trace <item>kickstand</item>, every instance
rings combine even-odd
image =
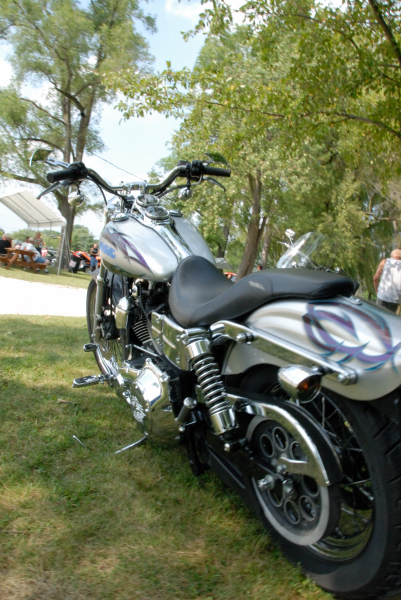
[[[148,436],[144,436],[144,437],[137,441],[127,446],[126,446],[119,450],[114,453],[117,454],[125,451],[134,447],[140,446],[146,442],[148,438]]]

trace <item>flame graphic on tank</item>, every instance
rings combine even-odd
[[[133,244],[131,240],[124,234],[119,232],[115,229],[109,228],[108,231],[103,234],[104,239],[108,241],[115,247],[121,251],[127,257],[129,261],[133,260],[152,272],[149,266],[146,261],[142,255]],[[131,253],[128,251],[131,250]],[[131,254],[134,253],[134,256]]]
[[[357,345],[352,345],[344,341],[338,342],[324,326],[323,321],[334,323],[355,338],[356,344],[359,342],[357,330],[349,315],[344,312],[344,304],[334,301],[308,303],[308,312],[302,317],[305,325],[306,332],[310,340],[323,351],[324,356],[331,356],[337,353],[344,354],[344,357],[336,362],[345,363],[355,358],[369,366],[364,370],[371,371],[378,369],[391,360],[395,371],[398,372],[394,362],[395,355],[401,347],[401,342],[393,345],[391,331],[385,319],[377,312],[369,313],[356,307],[346,306],[347,313],[352,313],[360,319],[372,333],[375,339],[379,339],[385,351],[380,354],[368,354],[365,350],[369,347],[369,342]],[[342,309],[341,315],[330,311],[330,307]]]

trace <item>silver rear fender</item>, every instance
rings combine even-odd
[[[401,385],[401,322],[399,317],[368,302],[340,297],[325,301],[284,300],[270,303],[252,313],[242,325],[232,322],[221,322],[224,327],[224,334],[233,341],[227,353],[222,371],[224,375],[239,374],[256,365],[267,364],[281,367],[290,364],[302,364],[306,366],[320,366],[328,372],[323,378],[322,386],[351,399],[360,400],[373,400],[387,395]]]

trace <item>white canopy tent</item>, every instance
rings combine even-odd
[[[57,211],[48,207],[35,197],[29,189],[21,189],[14,193],[0,197],[0,203],[4,204],[7,208],[13,212],[26,223],[27,227],[39,229],[42,228],[63,227],[61,255],[63,251],[65,238],[65,229],[66,219]],[[58,273],[60,272],[60,259],[59,262]]]
[[[0,202],[13,212],[27,224],[27,227],[37,228],[50,227],[64,227],[67,221],[60,214],[43,203],[35,197],[29,189],[23,189],[13,193],[0,197]]]

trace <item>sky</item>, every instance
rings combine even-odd
[[[158,160],[168,155],[168,149],[166,145],[179,123],[174,119],[155,114],[138,119],[121,120],[121,115],[111,104],[103,108],[100,126],[101,136],[107,148],[101,155],[106,160],[144,179]],[[197,0],[184,0],[180,3],[176,0],[150,0],[142,5],[144,11],[156,16],[158,32],[154,34],[146,33],[151,53],[155,57],[154,67],[156,71],[164,69],[169,59],[174,69],[193,66],[204,40],[203,35],[198,35],[185,42],[180,32],[190,31],[196,23],[198,14],[204,9]],[[134,181],[133,177],[90,155],[84,159],[87,166],[97,171],[110,183],[116,185],[122,181]],[[25,228],[26,224],[0,203],[0,225],[8,231]],[[12,75],[12,71],[7,59],[10,49],[0,45],[0,70],[1,84],[6,86]],[[99,236],[102,228],[102,220],[87,212],[83,217],[77,218],[76,223],[86,224],[95,236]],[[0,185],[0,197],[27,186],[18,182]],[[39,91],[32,88],[30,92],[36,98]],[[43,201],[54,207],[46,196]],[[33,193],[38,193],[32,188]]]

